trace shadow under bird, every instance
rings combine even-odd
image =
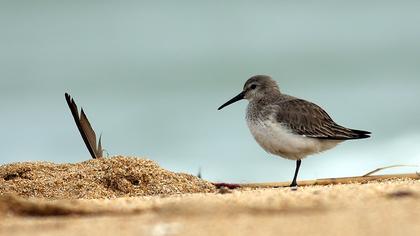
[[[252,134],[259,145],[266,151],[272,154],[277,155],[290,160],[296,160],[296,167],[291,187],[297,187],[297,178],[302,159],[312,154],[319,153],[332,148],[338,144],[346,140],[369,138],[371,133],[367,131],[350,129],[337,124],[332,119],[322,108],[311,102],[281,93],[277,83],[270,76],[262,75],[256,75],[247,80],[243,87],[243,91],[217,109],[219,110],[231,104],[240,100],[245,99],[249,101],[246,113],[246,118],[247,124]]]

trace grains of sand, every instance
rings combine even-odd
[[[138,196],[163,195],[168,195],[186,193],[204,193],[217,191],[211,183],[188,174],[182,173],[174,173],[161,168],[154,161],[129,157],[117,156],[112,158],[94,159],[79,163],[71,164],[57,164],[45,162],[32,162],[8,164],[0,166],[0,196],[6,194],[14,194],[24,197],[31,197],[53,199],[79,199],[108,198]]]

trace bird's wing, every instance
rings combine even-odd
[[[293,133],[309,137],[323,139],[343,140],[365,138],[369,137],[370,132],[346,128],[335,123],[332,119],[322,108],[315,104],[302,99],[292,99],[278,102],[276,105],[279,111],[276,116],[277,121],[290,128]]]

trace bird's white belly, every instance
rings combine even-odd
[[[268,152],[289,159],[295,160],[304,158],[308,155],[321,152],[332,148],[342,141],[336,140],[324,140],[306,137],[302,135],[293,134],[288,128],[277,122],[269,120],[263,121],[254,121],[248,120],[247,123],[252,134],[261,147]]]

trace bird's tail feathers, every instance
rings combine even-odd
[[[359,130],[351,129],[352,134],[353,134],[351,139],[362,139],[371,137],[371,132],[362,130]]]

